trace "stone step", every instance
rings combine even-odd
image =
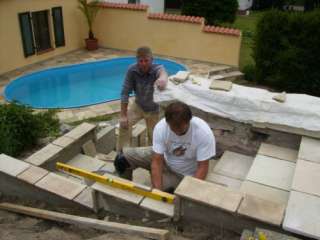
[[[320,140],[303,136],[301,142],[298,157],[300,159],[306,160],[318,163],[320,163],[320,150],[319,152],[320,146]]]
[[[240,180],[242,180],[246,179],[247,174],[249,171],[253,162],[254,158],[250,156],[245,155],[229,151],[225,151],[224,153],[214,168],[214,173],[228,177]]]
[[[11,157],[4,154],[0,154],[0,172],[1,172],[10,176],[15,177],[22,173],[29,168],[30,168],[31,165],[30,164],[17,159]]]
[[[88,156],[83,154],[79,154],[76,156],[66,163],[66,164],[88,171],[93,172],[97,171],[102,168],[105,164],[105,162]]]
[[[229,66],[223,65],[219,65],[221,66],[216,66],[212,67],[208,73],[208,78],[209,78],[214,75],[218,75],[223,73],[227,73],[228,72],[233,71],[234,68],[233,68]]]
[[[258,153],[258,154],[276,158],[293,162],[297,162],[298,152],[297,150],[281,147],[275,145],[264,143],[262,143],[259,148]]]
[[[281,189],[286,191],[290,191],[293,177],[296,164],[285,160],[281,160],[277,158],[270,157],[258,154],[255,159],[250,169],[246,179],[253,182],[263,184],[275,188]]]

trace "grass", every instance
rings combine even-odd
[[[95,117],[84,119],[85,120],[76,121],[68,123],[69,124],[73,126],[75,126],[79,125],[84,122],[95,123],[106,121],[112,120],[113,119],[119,116],[118,112],[113,114],[109,114]]]
[[[222,24],[225,26],[240,29],[242,32],[242,40],[240,54],[240,69],[249,64],[254,64],[254,61],[252,57],[253,36],[254,36],[256,28],[256,25],[260,17],[262,16],[264,12],[262,11],[251,11],[249,16],[237,16],[236,21],[232,24]]]

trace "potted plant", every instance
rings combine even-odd
[[[92,28],[93,23],[98,12],[100,8],[97,4],[99,2],[97,1],[91,1],[89,4],[88,0],[78,0],[79,4],[79,8],[85,16],[88,24],[89,30],[88,34],[88,38],[86,39],[85,40],[87,50],[96,50],[98,47],[98,39],[96,39],[93,33]]]

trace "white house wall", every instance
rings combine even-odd
[[[239,10],[246,10],[252,7],[253,1],[254,0],[238,0],[239,4]]]
[[[141,5],[142,4],[146,4],[150,6],[150,7],[149,11],[155,13],[163,13],[164,11],[164,0],[140,0]]]

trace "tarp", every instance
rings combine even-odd
[[[320,98],[315,97],[303,94],[287,94],[286,102],[282,103],[273,100],[272,97],[280,93],[273,93],[264,89],[249,87],[233,84],[232,88],[230,92],[213,90],[209,89],[212,80],[198,77],[193,81],[189,80],[179,85],[175,85],[169,81],[168,88],[164,91],[156,91],[155,98],[157,102],[170,101],[176,99],[184,102],[191,106],[195,107],[199,109],[219,116],[237,121],[248,123],[264,123],[284,125],[295,128],[300,128],[311,131],[320,131]],[[193,82],[198,82],[199,84],[194,84]]]

